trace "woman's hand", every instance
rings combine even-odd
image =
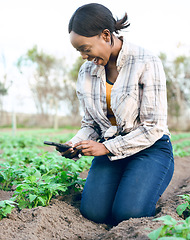
[[[60,151],[59,147],[56,147],[56,150],[60,152],[63,157],[71,159],[78,156],[79,152],[79,150],[73,148],[73,146],[72,142],[66,142],[65,144],[70,146],[72,147],[67,150],[68,151],[62,152]]]
[[[104,144],[90,140],[83,140],[85,141],[78,142],[78,143],[74,145],[74,149],[75,147],[79,152],[80,153],[85,156],[99,156],[106,155],[110,153],[108,149],[104,146]]]

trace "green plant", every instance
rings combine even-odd
[[[189,217],[185,220],[183,220],[177,221],[170,216],[168,215],[162,217],[154,219],[153,221],[159,221],[159,220],[163,221],[164,225],[155,230],[148,234],[149,239],[154,240],[158,240],[156,239],[163,240],[169,239],[178,240],[190,240],[190,217]]]
[[[54,195],[58,194],[58,191],[63,191],[64,193],[67,189],[67,187],[52,181],[52,177],[44,176],[41,177],[39,172],[38,171],[39,176],[38,177],[34,175],[30,176],[27,177],[22,183],[17,186],[12,199],[18,203],[18,207],[21,209],[26,208],[33,208],[39,206],[47,206]]]
[[[34,166],[27,167],[27,165],[25,165],[21,162],[20,164],[18,163],[14,165],[12,165],[8,162],[7,162],[0,164],[0,189],[5,190],[11,190],[14,184],[15,186],[23,181],[26,177],[34,174],[37,170]]]
[[[48,136],[43,136],[37,137],[33,135],[28,136],[24,135],[19,135],[15,137],[4,134],[0,136],[0,143],[2,151],[0,158],[4,160],[0,162],[0,188],[4,190],[14,190],[13,196],[10,200],[17,203],[20,209],[27,208],[31,208],[39,206],[47,206],[52,198],[57,195],[69,194],[70,192],[79,191],[83,188],[85,181],[79,177],[79,173],[85,170],[89,169],[92,159],[92,157],[82,157],[79,161],[75,162],[60,156],[56,151],[52,152],[48,152],[43,147],[43,140],[48,140]],[[51,140],[56,139],[55,141],[65,142],[69,139],[71,134],[67,134],[58,138],[58,136],[52,137]],[[9,212],[13,209],[8,206]]]
[[[178,156],[182,157],[189,156],[190,154],[190,140],[185,140],[183,141],[182,141],[178,143],[174,143],[173,146],[174,156]]]
[[[185,194],[183,195],[179,195],[181,198],[185,200],[185,203],[182,204],[178,206],[176,210],[179,215],[182,215],[186,209],[188,213],[189,216],[190,214],[190,194]]]
[[[10,190],[11,186],[12,186],[12,182],[15,178],[15,167],[13,167],[8,163],[4,163],[0,165],[0,189],[5,190]]]
[[[21,209],[26,208],[31,208],[39,206],[45,206],[49,205],[49,203],[53,196],[62,194],[66,192],[69,193],[70,190],[73,189],[76,191],[81,189],[82,188],[84,184],[84,180],[79,178],[78,174],[67,171],[62,170],[57,173],[52,174],[52,170],[43,175],[37,170],[34,174],[35,175],[28,176],[24,179],[22,183],[18,184],[15,191],[14,192],[13,197],[12,199],[18,203],[18,207]]]
[[[11,211],[16,207],[14,206],[18,204],[13,201],[9,200],[3,200],[5,201],[0,201],[0,220],[4,217],[6,217],[8,213],[9,215],[11,212]]]

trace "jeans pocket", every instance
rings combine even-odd
[[[171,158],[173,161],[173,149],[169,136],[165,135],[163,135],[163,137],[156,142],[155,145],[156,150],[158,150],[162,152],[165,156]]]

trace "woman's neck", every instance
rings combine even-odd
[[[109,60],[106,66],[105,65],[106,76],[109,81],[113,83],[116,81],[118,74],[117,68],[116,65],[117,59],[120,51],[122,47],[122,40],[121,40],[114,36],[114,44],[113,46],[111,55]]]
[[[122,41],[122,40],[118,38],[114,35],[113,36],[113,41],[114,43],[112,49],[112,53],[111,53],[109,61],[107,65],[109,66],[109,65],[111,66],[116,65],[116,62],[120,51],[122,47],[123,42]]]

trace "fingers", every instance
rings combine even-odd
[[[108,154],[109,152],[105,146],[101,143],[95,141],[89,140],[85,140],[87,141],[82,141],[74,145],[74,146],[82,155],[89,156],[99,156]]]
[[[86,141],[82,141],[74,145],[74,148],[78,150],[80,154],[87,156],[91,156],[91,152],[92,146],[90,143],[90,140]]]
[[[68,149],[68,150],[64,152],[60,152],[62,156],[68,158],[72,158],[77,155],[78,150],[73,150],[75,149],[72,148]]]
[[[74,148],[79,149],[84,149],[90,147],[91,145],[90,146],[90,141],[80,141],[82,142],[78,142],[78,143],[74,145]]]
[[[67,150],[63,152],[61,150],[59,147],[56,147],[56,150],[60,152],[61,156],[72,159],[74,157],[78,156],[78,150],[73,148],[74,147],[67,149],[69,150]],[[73,146],[72,142],[68,141],[70,142],[66,142],[65,144],[71,146]]]

